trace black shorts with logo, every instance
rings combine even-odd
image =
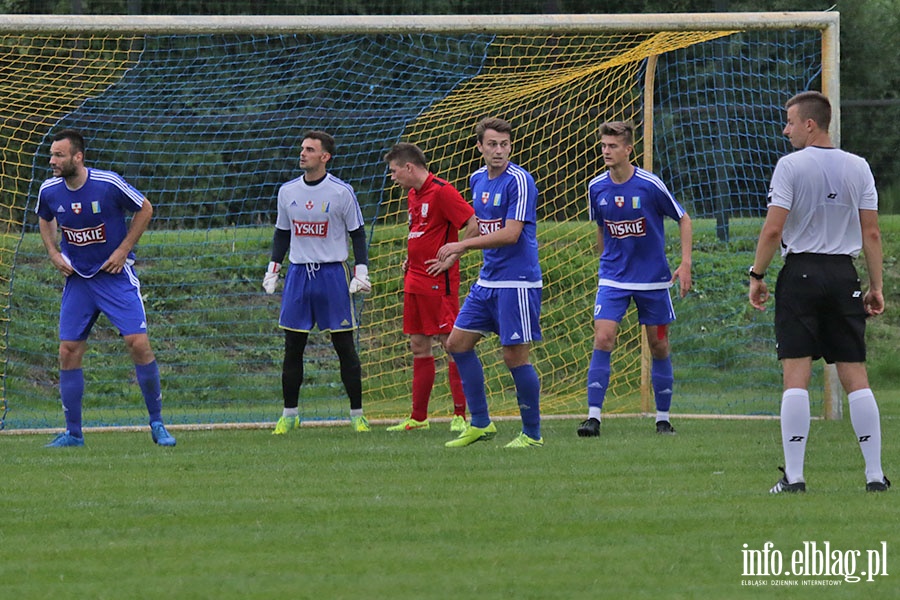
[[[866,317],[860,281],[851,257],[846,255],[800,254],[789,254],[777,279],[775,295],[775,328],[778,359],[811,357],[815,360],[823,356],[828,363],[841,362],[864,362],[866,358],[865,334]]]

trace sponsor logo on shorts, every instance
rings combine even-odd
[[[641,237],[646,236],[646,221],[643,217],[639,219],[624,221],[604,221],[608,232],[612,237],[620,239],[630,237]]]
[[[295,221],[292,222],[293,226],[294,235],[300,237],[326,237],[328,232],[328,221],[316,222]]]
[[[502,228],[502,219],[480,220],[479,218],[478,222],[479,234],[483,236],[498,231]]]
[[[94,227],[82,229],[75,229],[64,227],[61,228],[66,240],[68,244],[75,246],[85,246],[107,242],[105,224],[101,224]]]

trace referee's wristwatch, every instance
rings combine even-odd
[[[762,281],[765,277],[766,273],[764,272],[761,274],[755,272],[752,265],[751,265],[749,269],[749,276],[754,279],[760,281]]]

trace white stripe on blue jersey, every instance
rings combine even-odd
[[[513,163],[508,163],[506,169],[499,175],[491,180],[486,165],[479,168],[470,176],[470,188],[480,235],[487,235],[504,227],[508,219],[523,222],[523,228],[516,243],[504,247],[482,249],[483,263],[478,280],[480,286],[497,288],[520,287],[525,288],[542,286],[542,275],[539,263],[536,233],[538,190],[531,175],[524,169]]]
[[[600,260],[598,273],[599,285],[635,290],[666,289],[671,285],[671,274],[665,251],[664,216],[679,221],[686,213],[659,178],[646,170],[636,167],[632,176],[627,182],[616,184],[607,171],[589,181],[589,216],[602,229],[604,246]]]
[[[40,185],[37,205],[35,211],[47,223],[56,220],[61,234],[60,251],[69,261],[75,271],[83,277],[89,278],[96,274],[115,249],[121,244],[128,232],[126,220],[127,213],[135,213],[143,207],[144,196],[114,172],[88,168],[86,181],[80,188],[73,190],[68,188],[63,177],[52,177]],[[129,251],[128,259],[134,261],[134,253]]]

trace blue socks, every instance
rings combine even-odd
[[[594,407],[599,411],[602,407],[607,389],[609,384],[611,369],[611,352],[594,349],[592,355],[588,371],[587,388],[588,408]]]
[[[157,361],[155,360],[145,365],[134,365],[138,383],[143,395],[149,416],[150,423],[157,421],[162,421],[161,414],[162,406],[160,376]]]
[[[76,437],[83,437],[82,426],[82,402],[85,384],[83,370],[79,368],[70,370],[59,370],[59,386],[61,399],[63,407],[67,432]]]
[[[517,391],[517,399],[523,426],[523,432],[529,437],[536,440],[541,439],[540,398],[540,382],[537,373],[532,364],[526,364],[510,369]]]
[[[475,351],[470,351],[451,354],[458,368],[470,414],[470,425],[482,428],[490,424],[490,420],[485,389],[483,366]],[[540,382],[536,371],[531,363],[510,369],[515,383],[524,433],[533,439],[540,439]]]
[[[71,435],[78,437],[83,437],[82,424],[82,404],[85,385],[83,369],[59,370],[59,387],[66,423],[66,428]],[[138,382],[146,404],[151,423],[162,420],[161,415],[162,406],[160,376],[156,360],[146,365],[136,365],[135,369]]]
[[[673,383],[674,383],[673,369],[670,357],[663,359],[653,359],[651,369],[651,381],[654,392],[656,407],[658,412],[668,413],[671,404]]]
[[[470,413],[470,424],[475,427],[485,428],[490,422],[485,389],[484,373],[482,364],[474,350],[460,353],[451,353],[461,376],[463,388]]]

